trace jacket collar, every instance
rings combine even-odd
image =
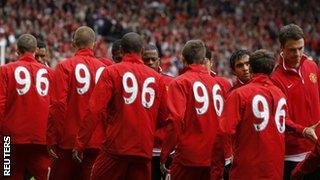
[[[252,78],[249,82],[260,83],[272,85],[273,84],[269,76],[265,74],[254,74]]]
[[[135,53],[128,53],[130,54],[125,54],[123,57],[122,62],[129,62],[141,64],[144,64],[142,60],[140,55]]]
[[[202,65],[198,64],[191,64],[187,66],[181,71],[181,75],[182,74],[189,71],[192,72],[198,72],[203,73],[210,74],[207,69],[207,68]]]
[[[288,67],[285,63],[284,56],[283,58],[283,54],[281,51],[279,59],[279,64],[285,71],[289,71],[297,73],[299,73],[302,63],[303,64],[307,57],[304,55],[302,56],[298,67],[297,69],[290,67]]]
[[[33,53],[27,52],[26,52],[20,56],[18,60],[21,61],[33,62],[37,62],[35,58]]]
[[[92,49],[88,48],[83,48],[85,49],[80,49],[75,53],[76,57],[77,55],[84,56],[89,56],[94,57],[94,51]]]

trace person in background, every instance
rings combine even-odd
[[[109,67],[102,73],[101,78],[94,90],[89,102],[88,110],[78,132],[77,139],[74,149],[73,154],[76,159],[81,159],[83,151],[89,141],[100,118],[102,113],[107,109],[107,115],[105,136],[105,140],[101,150],[94,164],[91,175],[91,180],[110,179],[132,179],[147,180],[151,179],[151,163],[154,135],[155,128],[158,114],[166,114],[161,112],[165,108],[166,91],[162,83],[159,73],[144,65],[141,56],[143,45],[143,40],[139,34],[131,32],[124,35],[121,40],[121,48],[124,54],[122,61]]]
[[[35,37],[29,34],[22,34],[17,41],[17,47],[19,59],[15,62],[0,66],[0,128],[1,138],[6,143],[11,143],[10,156],[10,162],[11,166],[10,176],[6,179],[23,179],[26,171],[33,175],[37,179],[46,179],[50,162],[49,156],[46,151],[46,133],[49,110],[50,98],[53,88],[53,71],[46,66],[36,61],[35,56],[37,46],[37,42]],[[2,172],[4,172],[2,168],[5,166],[1,166]],[[1,158],[1,162],[5,159]]]
[[[55,92],[51,104],[48,122],[47,141],[48,150],[49,154],[54,160],[51,166],[51,171],[49,175],[49,179],[89,179],[93,163],[97,156],[104,137],[104,125],[101,118],[93,136],[91,140],[84,149],[85,158],[80,163],[73,159],[72,154],[72,149],[75,143],[77,131],[85,114],[91,94],[106,66],[100,59],[95,57],[93,51],[95,40],[95,33],[90,27],[84,26],[80,26],[75,32],[73,39],[73,45],[76,49],[76,52],[74,56],[62,61],[56,66],[55,73]]]
[[[123,56],[123,52],[121,48],[121,40],[117,40],[113,42],[111,51],[112,55],[112,58],[115,63],[118,63],[122,61]]]
[[[161,115],[159,114],[158,116],[155,135],[154,136],[154,144],[152,162],[152,179],[155,180],[160,180],[162,176],[163,180],[165,177],[160,170],[160,155],[163,141],[165,136],[167,123],[166,120],[166,115]],[[142,54],[142,59],[144,63],[144,64],[153,69],[161,75],[162,84],[164,85],[166,90],[167,90],[170,83],[173,79],[171,76],[166,75],[162,73],[162,70],[160,66],[161,65],[161,61],[157,47],[154,45],[149,44],[144,46]],[[170,156],[167,165],[169,165],[171,161],[171,160]],[[161,117],[165,117],[165,119],[161,119]]]
[[[279,63],[272,75],[272,79],[276,85],[280,88],[287,98],[287,102],[289,109],[288,114],[294,123],[304,126],[309,126],[318,122],[319,122],[320,112],[320,82],[319,84],[320,73],[316,63],[308,58],[308,56],[304,54],[304,44],[305,46],[304,34],[301,28],[297,25],[293,24],[282,26],[279,33],[279,39],[281,51],[278,62]],[[286,146],[285,158],[284,179],[286,180],[290,179],[291,172],[299,162],[303,161],[307,153],[313,149],[313,143],[302,137],[297,137],[293,134],[289,132],[286,132],[285,138]],[[320,179],[320,168],[310,175],[317,179]]]

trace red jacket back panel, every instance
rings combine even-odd
[[[46,144],[46,133],[48,113],[49,113],[50,93],[52,87],[52,83],[53,74],[52,70],[44,65],[37,63],[34,57],[31,53],[25,53],[15,62],[2,66],[0,70],[0,110],[1,134],[6,135],[10,135],[11,137],[12,144],[24,144],[28,143],[35,144]]]

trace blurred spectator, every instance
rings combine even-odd
[[[81,25],[87,25],[95,29],[98,34],[97,55],[111,57],[110,49],[114,40],[118,39],[127,32],[135,31],[143,35],[146,43],[156,44],[162,57],[164,72],[176,76],[181,65],[180,52],[184,43],[188,40],[196,38],[202,39],[213,52],[213,56],[216,62],[216,70],[219,74],[227,77],[231,76],[228,60],[233,52],[237,49],[246,49],[250,51],[262,48],[277,52],[277,33],[282,25],[293,22],[302,27],[306,35],[306,52],[316,60],[320,60],[320,1],[314,0],[304,1],[274,0],[266,1],[252,0],[219,0],[215,1],[205,0],[165,0],[161,1],[147,0],[111,0],[107,3],[102,0],[98,0],[94,3],[90,0],[63,0],[59,1],[49,0],[42,1],[38,0],[5,0],[0,2],[0,26],[4,32],[0,39],[4,36],[7,42],[6,57],[7,61],[15,60],[15,37],[23,33],[32,33],[44,39],[47,43],[52,66],[58,61],[73,54],[70,40],[71,32]]]

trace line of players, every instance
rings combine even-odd
[[[212,69],[211,53],[200,40],[191,40],[186,43],[182,52],[183,61],[186,66],[181,75],[173,79],[161,73],[159,54],[155,46],[149,45],[144,47],[141,37],[135,33],[128,33],[120,40],[115,42],[112,51],[116,65],[109,60],[95,57],[93,51],[95,39],[95,34],[92,29],[84,26],[76,30],[73,41],[76,52],[74,56],[59,63],[54,71],[36,61],[34,55],[38,44],[33,36],[26,34],[20,36],[17,42],[19,57],[19,61],[0,67],[0,126],[2,135],[10,135],[12,139],[11,168],[11,179],[22,179],[24,172],[28,171],[37,179],[151,179],[160,179],[163,173],[170,173],[172,179],[221,179],[223,175],[232,179],[290,179],[291,172],[298,162],[302,161],[314,145],[304,137],[317,141],[315,131],[320,113],[319,88],[319,71],[315,63],[303,54],[304,36],[300,27],[290,24],[280,29],[279,38],[282,52],[274,73],[275,59],[273,54],[264,50],[258,50],[249,56],[249,52],[241,50],[234,53],[230,59],[230,65],[238,80],[233,87],[224,79],[215,75]],[[302,178],[304,174],[314,172],[306,177],[318,179],[320,170],[313,171],[319,166],[318,160],[310,166],[307,160],[315,162],[312,158],[307,158],[306,162],[301,162],[294,171],[294,178]],[[169,170],[165,164],[174,149],[175,154]],[[317,157],[318,147],[307,157]],[[306,171],[303,167],[309,167]]]

